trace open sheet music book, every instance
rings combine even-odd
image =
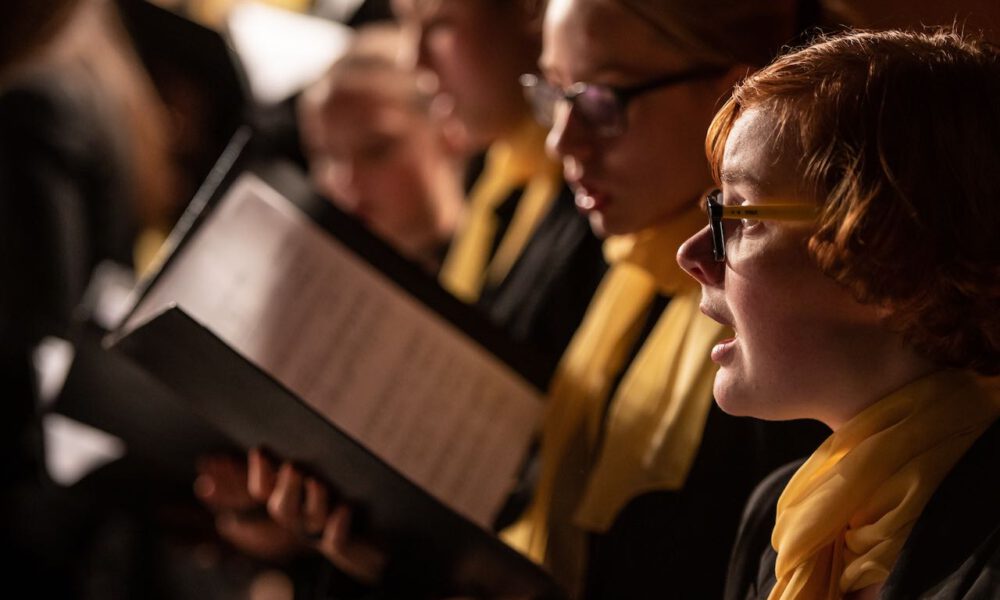
[[[242,447],[262,445],[318,474],[366,512],[377,535],[425,546],[430,556],[445,557],[433,578],[470,580],[484,590],[506,593],[538,593],[552,584],[542,571],[496,539],[489,529],[515,483],[543,411],[539,388],[512,366],[517,360],[503,360],[453,322],[449,307],[432,307],[422,300],[435,295],[416,294],[313,221],[261,179],[248,172],[239,176],[166,262],[115,336],[115,347],[172,390],[204,418]]]

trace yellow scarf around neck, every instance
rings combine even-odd
[[[504,279],[530,239],[531,235],[557,196],[562,185],[561,166],[546,156],[544,147],[546,131],[532,121],[527,121],[509,137],[493,143],[487,153],[483,172],[470,191],[466,213],[441,267],[438,279],[446,289],[466,303],[478,301],[485,283],[496,285]],[[490,255],[497,229],[496,211],[514,190],[521,186],[525,188],[508,227],[491,261]]]
[[[634,496],[655,489],[680,489],[695,456],[710,404],[715,370],[709,356],[711,348],[727,330],[698,312],[699,293],[696,283],[679,268],[674,257],[680,244],[705,223],[703,213],[696,207],[667,224],[632,235],[609,239],[604,248],[612,266],[601,284],[554,377],[542,433],[541,473],[533,501],[521,520],[502,534],[508,543],[543,564],[572,592],[579,585],[585,565],[585,531],[607,531],[620,509]],[[620,373],[657,292],[674,296],[624,376],[605,422],[605,408],[612,384]]]
[[[772,543],[778,554],[776,567],[777,583],[768,600],[833,600],[886,580],[911,530],[938,485],[978,437],[990,426],[1000,413],[1000,393],[981,384],[974,375],[963,371],[943,370],[914,381],[864,410],[835,432],[794,475],[779,499]]]

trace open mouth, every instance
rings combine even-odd
[[[607,195],[583,183],[578,183],[574,186],[574,199],[577,209],[583,214],[588,214],[592,212],[603,210],[607,205],[609,200]]]
[[[726,339],[722,340],[715,345],[711,351],[711,357],[712,361],[720,365],[726,363],[735,351],[737,341],[736,337]]]

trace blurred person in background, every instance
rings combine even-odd
[[[397,26],[375,25],[359,30],[350,48],[323,78],[305,90],[298,102],[299,127],[311,180],[318,191],[345,212],[352,213],[401,252],[433,273],[438,269],[461,215],[463,207],[459,156],[446,139],[442,127],[429,113],[430,96],[420,86],[419,74],[398,64],[401,36]]]
[[[82,550],[99,518],[93,511],[97,505],[87,493],[56,490],[44,471],[39,416],[38,378],[32,358],[41,340],[49,335],[72,340],[75,317],[96,265],[109,260],[131,268],[136,237],[142,228],[158,223],[174,209],[172,169],[164,110],[128,44],[113,3],[101,0],[6,1],[0,8],[0,278],[0,384],[4,400],[1,438],[3,446],[3,529],[17,558],[12,572],[52,594],[72,597],[83,567]]]
[[[444,287],[463,300],[476,304],[515,339],[541,350],[550,372],[576,328],[605,267],[599,245],[573,204],[572,194],[565,186],[558,162],[548,157],[544,146],[545,130],[534,121],[517,79],[534,68],[540,51],[540,5],[530,0],[398,0],[392,3],[406,38],[404,55],[413,64],[435,74],[437,86],[431,109],[448,124],[453,143],[481,156],[481,168],[469,186],[467,209],[443,263],[439,278]]]

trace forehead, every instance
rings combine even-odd
[[[786,143],[782,143],[777,136],[778,120],[771,112],[763,108],[755,107],[744,111],[734,124],[726,141],[720,175],[723,184],[744,186],[765,194],[786,193],[799,187],[796,156]]]
[[[540,66],[549,75],[555,78],[576,81],[603,77],[627,79],[655,75],[688,65],[684,57],[669,46],[662,34],[636,14],[623,8],[613,0],[550,0],[546,9],[543,34],[544,43]]]
[[[392,0],[391,5],[396,16],[401,18],[412,17],[426,19],[444,11],[451,12],[459,11],[472,12],[484,8],[488,8],[491,4],[495,4],[499,7],[510,3],[510,0],[499,1],[493,0]]]

